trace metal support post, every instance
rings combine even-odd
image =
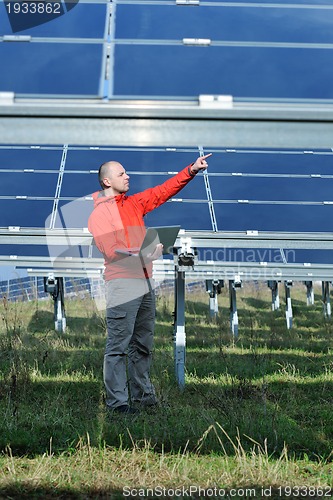
[[[64,280],[61,276],[56,278],[51,274],[46,278],[44,278],[44,290],[49,293],[52,297],[54,301],[54,314],[55,330],[61,332],[65,332],[66,326],[66,322],[64,302]]]
[[[291,296],[290,290],[293,284],[292,281],[285,281],[285,290],[286,310],[286,318],[287,328],[290,329],[292,328],[293,313],[292,309]]]
[[[304,283],[307,289],[307,306],[314,305],[314,297],[313,282],[311,281],[305,281]]]
[[[272,294],[272,311],[278,310],[280,307],[280,303],[278,286],[278,282],[276,281],[268,281],[268,286],[271,290]]]
[[[331,312],[330,293],[330,282],[328,281],[323,281],[322,284],[322,297],[324,314],[325,318],[331,318]]]
[[[175,289],[175,311],[174,334],[174,349],[175,371],[177,383],[182,390],[185,386],[185,368],[186,346],[185,319],[185,272],[179,271],[176,266]]]
[[[182,390],[185,386],[185,369],[186,347],[185,316],[185,271],[191,267],[193,268],[197,254],[196,250],[192,246],[192,241],[190,237],[181,238],[181,246],[174,250],[175,274],[175,312],[174,335],[174,354],[176,379],[178,384]]]
[[[237,309],[236,292],[236,288],[240,288],[241,286],[241,281],[237,278],[234,279],[236,280],[229,280],[229,287],[230,309],[230,325],[231,331],[234,337],[238,337],[238,314]]]
[[[217,316],[218,312],[218,300],[217,296],[221,293],[221,288],[224,287],[224,281],[222,280],[212,280],[208,279],[207,281],[206,279],[206,290],[209,294],[209,298],[210,316],[212,318]]]

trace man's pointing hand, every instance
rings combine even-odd
[[[212,155],[212,153],[199,157],[191,167],[191,173],[194,174],[198,173],[200,171],[206,170],[208,166],[206,159]]]

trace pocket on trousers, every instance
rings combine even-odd
[[[109,318],[113,320],[118,320],[125,319],[127,315],[127,312],[125,311],[117,311],[110,309],[108,309],[107,314],[107,318]]]
[[[120,341],[128,336],[127,313],[126,311],[109,308],[106,315],[108,336],[111,338],[116,336],[118,339]]]
[[[121,355],[125,353],[127,349],[130,338],[128,330],[127,319],[127,312],[122,310],[117,310],[109,308],[106,315],[107,325],[107,340],[105,353],[109,355]]]

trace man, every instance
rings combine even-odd
[[[132,256],[125,257],[119,251],[141,247],[145,234],[144,216],[175,195],[193,179],[198,172],[206,169],[208,155],[198,158],[195,162],[162,184],[131,196],[125,195],[129,189],[129,176],[122,165],[115,161],[106,162],[99,168],[99,182],[103,190],[93,194],[94,209],[89,218],[88,227],[98,248],[105,258],[105,273],[107,306],[106,315],[108,336],[106,345],[103,370],[106,393],[106,406],[117,413],[133,413],[137,411],[134,405],[151,406],[158,404],[154,387],[150,379],[150,372],[155,316],[155,297],[152,287],[147,285],[152,273],[152,262],[162,255],[163,249],[161,243],[145,258],[144,267],[139,257]]]

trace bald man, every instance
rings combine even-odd
[[[157,405],[155,389],[150,378],[150,374],[155,318],[155,297],[152,282],[152,262],[161,256],[163,251],[162,245],[158,244],[149,255],[145,257],[144,263],[136,256],[125,256],[117,252],[121,250],[140,249],[146,232],[144,221],[144,216],[174,196],[193,179],[198,172],[207,169],[207,160],[210,154],[199,158],[193,163],[162,184],[131,196],[127,196],[130,178],[125,169],[119,162],[111,161],[104,163],[99,170],[99,180],[102,190],[93,194],[94,208],[88,222],[88,228],[94,238],[95,244],[105,258],[106,308],[107,338],[103,370],[107,408],[117,413],[136,413],[140,408]]]

